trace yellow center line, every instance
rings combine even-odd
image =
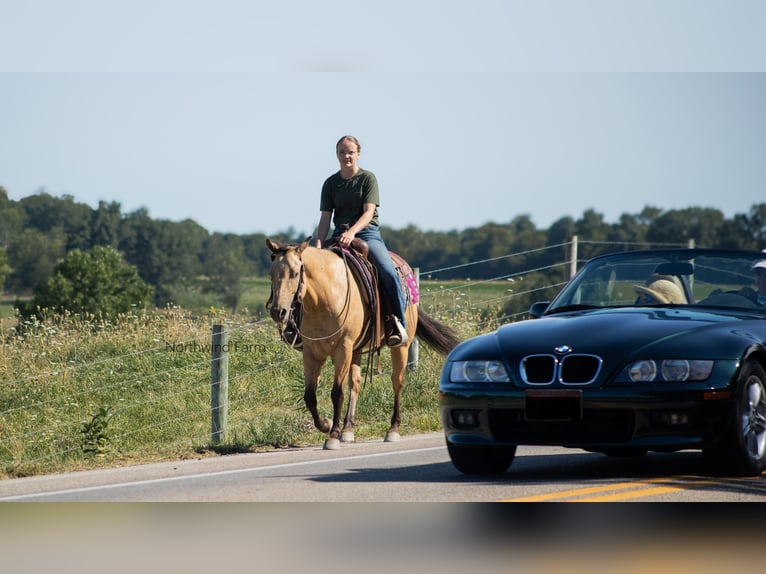
[[[574,499],[572,502],[614,502],[640,498],[645,497],[665,494],[681,490],[685,488],[678,486],[657,486],[659,487],[635,490],[628,492],[617,493],[596,497]]]
[[[641,482],[630,482],[604,485],[542,494],[505,500],[503,502],[535,502],[567,498],[574,498],[590,494],[601,493],[617,490],[637,489],[647,484],[659,482],[665,479],[657,479]]]
[[[503,502],[538,502],[555,500],[560,501],[585,502],[605,502],[625,500],[665,494],[672,492],[705,486],[720,484],[732,481],[727,479],[715,480],[709,480],[693,476],[677,476],[642,481],[628,482],[597,486],[542,494],[503,500]],[[603,493],[602,495],[588,497],[588,495],[597,495]]]

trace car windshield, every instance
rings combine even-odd
[[[765,293],[759,295],[756,273],[766,273],[766,253],[735,251],[691,249],[683,250],[624,252],[595,258],[584,265],[547,308],[546,314],[573,308],[674,305],[689,305],[764,310]],[[766,286],[765,279],[761,284],[763,291]],[[758,271],[762,260],[764,269]]]

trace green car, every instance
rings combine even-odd
[[[511,466],[518,445],[555,445],[620,456],[644,454],[648,451],[702,450],[719,471],[735,475],[759,475],[766,466],[766,253],[740,250],[676,249],[624,252],[597,257],[587,262],[551,302],[535,303],[530,310],[532,319],[505,325],[495,331],[460,343],[447,357],[439,382],[440,411],[449,453],[454,467],[466,474],[502,474]]]

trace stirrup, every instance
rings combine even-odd
[[[386,340],[389,347],[396,347],[404,345],[409,341],[409,338],[405,328],[402,325],[398,317],[392,315],[391,319],[393,330]]]

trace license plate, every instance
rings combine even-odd
[[[525,419],[529,421],[573,421],[582,419],[582,392],[578,390],[532,390],[525,393]]]

